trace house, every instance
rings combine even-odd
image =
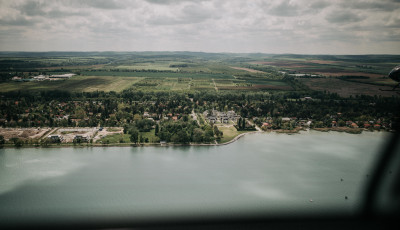
[[[216,123],[216,119],[217,121],[216,117],[213,116],[209,116],[208,119],[210,123]]]
[[[84,135],[75,135],[74,140],[74,141],[81,142],[87,142],[88,141],[88,137]]]
[[[177,121],[178,119],[178,117],[177,116],[173,116],[172,119],[172,120]]]
[[[222,112],[212,109],[214,110],[208,111],[207,110],[203,112],[204,117],[211,123],[216,123],[217,121],[223,123],[229,123],[230,119],[231,120],[235,123],[237,119],[241,117],[238,115],[233,111],[232,110],[225,113],[226,112]]]
[[[22,81],[22,77],[15,76],[10,80],[17,81]]]
[[[68,79],[75,75],[76,74],[62,74],[60,75],[53,75],[49,76],[49,78],[54,80],[63,79]]]
[[[283,117],[282,120],[282,122],[289,122],[291,119],[287,117]]]
[[[46,80],[46,76],[42,75],[39,75],[32,78],[37,81],[42,81]]]
[[[228,117],[226,115],[225,117],[221,117],[221,123],[228,123],[229,121]]]
[[[266,129],[271,128],[271,127],[270,123],[266,122],[264,122],[261,127],[261,128]]]
[[[58,143],[62,142],[63,138],[61,135],[49,135],[48,138],[51,142]]]
[[[355,123],[353,123],[349,126],[351,126],[351,128],[358,128],[359,126]]]
[[[337,122],[336,121],[332,121],[332,127],[337,127]]]
[[[374,126],[374,130],[375,129],[379,130],[381,127],[381,125],[377,124],[375,124]]]

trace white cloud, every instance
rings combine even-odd
[[[86,51],[93,50],[139,51],[146,50],[185,50],[215,52],[252,52],[287,53],[400,53],[399,31],[400,23],[400,2],[387,0],[380,1],[364,0],[347,1],[305,0],[274,0],[270,1],[256,0],[249,1],[231,0],[205,0],[201,1],[179,0],[160,1],[156,0],[144,0],[84,1],[73,0],[65,1],[29,1],[25,0],[7,1],[2,0],[0,10],[0,50],[22,50],[31,51],[64,50]]]

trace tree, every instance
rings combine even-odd
[[[138,143],[139,133],[137,129],[131,129],[130,132],[130,141],[136,144]]]
[[[239,130],[241,129],[242,119],[243,118],[239,118],[237,122],[237,126]]]
[[[5,143],[5,141],[4,136],[0,135],[0,147],[2,147]]]
[[[159,130],[159,126],[160,125],[156,124],[155,129],[155,135],[158,136]]]
[[[172,135],[171,140],[172,142],[179,143],[183,143],[185,144],[190,142],[190,137],[185,130],[181,130],[176,133],[177,134]]]
[[[203,141],[204,133],[204,131],[203,130],[199,128],[195,128],[193,132],[193,140],[194,142],[198,142],[199,143]]]
[[[16,138],[13,138],[9,139],[13,142],[15,147],[22,147],[24,143],[23,140],[20,139],[15,137]]]
[[[217,140],[220,140],[223,135],[223,132],[220,131],[216,125],[213,126],[215,137],[216,135]]]

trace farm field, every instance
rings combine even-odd
[[[262,61],[249,62],[249,67],[261,70],[267,67],[274,67],[288,74],[306,74],[306,76],[294,76],[313,90],[336,92],[343,96],[355,95],[360,94],[390,96],[396,94],[393,92],[380,91],[380,89],[388,90],[393,88],[396,83],[391,79],[387,77],[392,68],[400,63],[400,59],[398,55],[394,56],[386,55],[344,55],[340,56],[328,55],[277,55],[277,56],[266,58]]]
[[[325,91],[332,93],[336,93],[343,97],[346,97],[358,95],[367,95],[372,96],[377,95],[386,96],[384,97],[398,96],[397,92],[391,91],[392,86],[383,86],[367,84],[360,83],[354,82],[350,82],[337,79],[329,78],[325,79],[320,78],[316,79],[301,79],[300,81],[311,89],[318,91]]]
[[[286,71],[290,73],[317,74],[327,77],[354,76],[362,76],[369,77],[373,81],[378,78],[385,78],[393,67],[399,64],[400,60],[399,56],[392,57],[388,55],[351,55],[345,56],[323,55],[279,55],[269,58],[265,58],[264,61],[249,62],[257,67],[268,66],[273,66],[278,68],[282,71]]]
[[[139,78],[131,77],[122,77],[100,76],[75,76],[68,80],[53,81],[33,82],[8,82],[0,83],[0,92],[6,92],[22,90],[31,91],[54,90],[61,90],[73,92],[81,92],[104,91],[114,91],[119,92],[130,87],[132,85],[140,80]]]
[[[0,135],[1,135],[7,140],[14,138],[19,138],[25,141],[25,140],[34,139],[38,139],[40,138],[51,131],[51,128],[0,128]]]
[[[261,54],[222,54],[179,52],[78,52],[16,53],[0,53],[0,92],[60,90],[74,92],[112,91],[119,92],[130,89],[145,91],[214,91],[218,92],[235,91],[241,92],[248,91],[305,91],[310,90],[336,92],[343,96],[360,94],[390,96],[394,95],[394,92],[381,91],[380,88],[391,89],[396,83],[387,76],[391,69],[400,63],[400,55],[295,55],[287,54],[283,55]],[[72,73],[77,75],[65,81],[19,82],[11,81],[12,77],[17,76],[26,80],[41,74],[63,74]]]

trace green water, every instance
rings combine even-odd
[[[280,212],[299,213],[306,212],[317,213],[327,210],[339,210],[345,213],[352,213],[356,210],[362,196],[362,190],[377,154],[388,137],[388,133],[366,132],[358,135],[333,132],[325,133],[312,131],[294,135],[269,133],[265,134],[250,134],[229,145],[223,146],[157,147],[121,147],[0,149],[0,213],[3,221],[8,221],[62,219],[89,219],[122,217],[137,218],[161,216],[222,215],[229,214],[261,212],[266,214]]]

